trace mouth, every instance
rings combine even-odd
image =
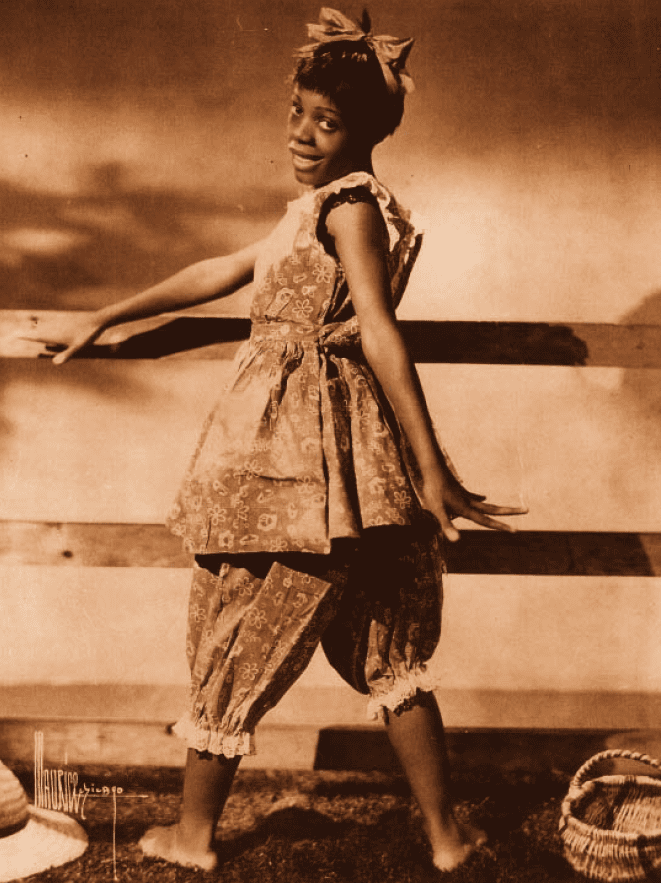
[[[322,159],[322,157],[317,155],[309,154],[290,148],[294,168],[299,171],[308,171],[315,167]]]

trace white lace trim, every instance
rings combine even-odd
[[[172,727],[172,732],[187,743],[188,747],[201,752],[205,751],[215,755],[222,755],[228,758],[251,755],[256,753],[253,733],[241,732],[234,734],[226,734],[203,727],[194,721],[190,714],[186,714]]]
[[[440,678],[430,673],[424,665],[410,671],[403,677],[396,678],[392,688],[388,691],[373,697],[368,701],[367,712],[368,719],[384,721],[386,710],[395,711],[415,696],[418,691],[427,692],[432,692],[440,687]]]

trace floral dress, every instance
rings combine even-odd
[[[366,528],[389,524],[407,525],[416,521],[420,510],[406,463],[399,431],[372,373],[361,354],[359,330],[342,266],[318,238],[320,217],[330,197],[358,187],[365,188],[379,204],[390,238],[389,267],[395,306],[400,300],[421,239],[391,194],[368,173],[353,173],[290,203],[286,215],[265,244],[255,268],[255,294],[251,310],[252,334],[237,358],[235,374],[220,402],[208,417],[190,468],[168,522],[171,531],[183,539],[186,550],[196,553],[278,551],[329,553],[332,539],[360,536]]]
[[[359,328],[342,266],[325,229],[325,215],[339,201],[369,200],[381,210],[389,236],[388,266],[395,306],[401,298],[422,238],[391,194],[371,174],[354,173],[290,202],[286,215],[265,243],[256,264],[251,337],[237,355],[233,378],[207,420],[167,525],[196,556],[189,608],[187,653],[192,675],[189,708],[174,729],[193,749],[231,756],[253,752],[254,727],[304,670],[320,641],[332,665],[351,686],[371,696],[369,708],[373,714],[398,707],[420,691],[436,686],[425,667],[439,640],[443,563],[436,526],[419,504],[404,439],[361,349]]]

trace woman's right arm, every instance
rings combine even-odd
[[[191,265],[159,283],[132,297],[94,312],[84,312],[71,316],[55,317],[46,321],[44,329],[23,337],[53,346],[66,346],[53,360],[54,364],[61,364],[69,359],[78,351],[94,342],[104,330],[112,326],[198,305],[230,294],[252,281],[255,262],[262,242],[257,242],[231,255],[204,260]]]

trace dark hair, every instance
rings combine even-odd
[[[388,91],[380,63],[371,47],[363,41],[337,41],[322,44],[316,48],[311,56],[297,59],[292,81],[305,89],[324,95],[335,103],[349,131],[373,146],[392,134],[401,122],[404,108],[403,95],[393,95]]]

